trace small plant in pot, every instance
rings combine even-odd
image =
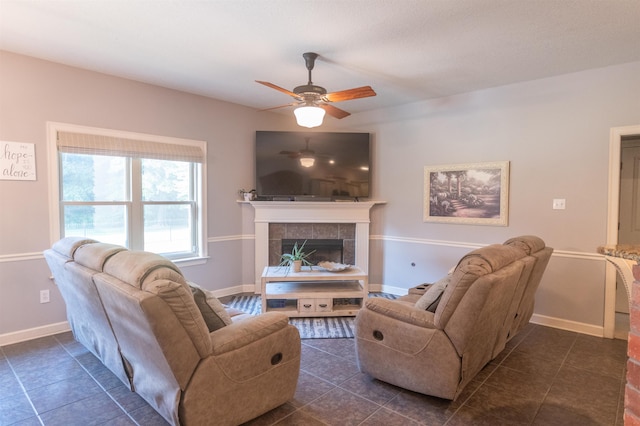
[[[256,189],[247,190],[241,189],[238,192],[239,195],[241,200],[247,201],[251,201],[255,199],[256,197]]]
[[[297,241],[292,248],[291,253],[285,253],[281,255],[281,261],[280,266],[286,266],[291,267],[294,272],[300,272],[302,265],[312,266],[312,264],[308,261],[308,257],[316,251],[314,250],[307,252],[304,251],[304,247],[307,241],[305,240],[299,247]]]

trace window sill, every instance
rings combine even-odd
[[[205,256],[203,257],[196,257],[180,259],[170,259],[172,262],[181,267],[193,266],[206,264],[206,263],[210,258],[209,256]]]

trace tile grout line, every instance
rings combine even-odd
[[[538,406],[536,411],[530,424],[533,424],[548,396],[556,380],[558,375],[564,366],[569,355],[576,344],[578,338],[578,334],[574,332],[574,338],[572,343],[562,360],[558,369],[553,377],[550,381],[548,388],[543,397],[541,402]]]
[[[69,355],[91,378],[97,385],[122,411],[136,426],[141,426],[131,415],[106,389],[93,375],[66,347],[66,346],[57,339],[57,335],[53,335],[56,341]],[[87,348],[87,353],[93,355],[93,354]]]
[[[34,415],[38,420],[42,426],[44,426],[44,423],[40,416],[40,414],[37,410],[24,386],[22,381],[16,372],[12,364],[10,359],[4,351],[2,347],[0,347],[0,350],[5,358],[10,369],[15,378],[18,383],[23,394],[29,403],[33,411]]]

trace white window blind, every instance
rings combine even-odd
[[[57,148],[59,152],[94,155],[122,156],[126,157],[156,159],[161,160],[201,163],[205,161],[203,150],[199,146],[183,144],[175,144],[140,140],[92,134],[88,134],[59,131],[57,135]]]

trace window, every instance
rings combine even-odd
[[[76,131],[63,130],[53,124],[57,165],[57,212],[59,227],[58,237],[81,236],[134,249],[154,252],[175,260],[205,256],[203,211],[204,201],[203,185],[205,146],[203,142],[188,141],[134,134],[95,129]]]

